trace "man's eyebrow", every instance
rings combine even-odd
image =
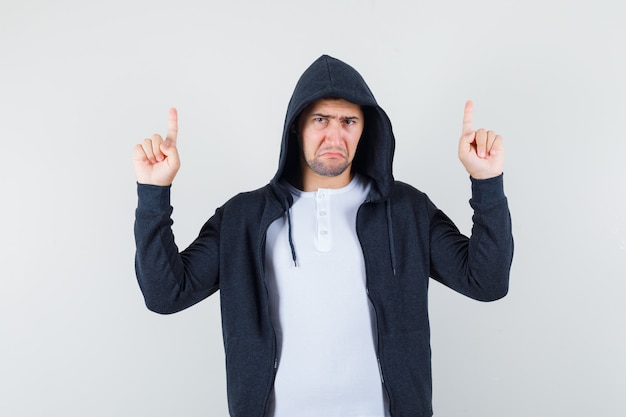
[[[315,117],[319,117],[333,119],[336,117],[331,115],[319,113],[315,113],[310,116]],[[349,120],[360,119],[358,116],[354,115],[350,116],[341,116],[340,119],[345,120]]]

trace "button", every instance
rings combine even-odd
[[[326,214],[326,211],[320,211],[319,214],[321,216],[326,216],[327,212]]]
[[[329,232],[325,230],[321,230],[323,231],[320,231],[320,233],[322,236],[326,236],[328,233]]]

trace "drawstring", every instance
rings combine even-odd
[[[292,259],[294,263],[294,266],[297,267],[297,260],[296,255],[295,248],[292,237],[292,228],[290,212],[290,208],[287,208],[286,212],[287,216],[288,226],[288,238],[292,256]]]
[[[393,226],[392,222],[391,209],[390,199],[386,199],[386,209],[388,228],[388,235],[390,251],[391,260],[393,275],[396,276],[396,257],[394,241]]]

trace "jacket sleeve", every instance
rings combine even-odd
[[[136,245],[135,265],[136,275],[147,306],[152,311],[163,314],[170,314],[184,309],[200,301],[215,292],[219,287],[218,271],[219,267],[219,231],[220,214],[219,210],[204,225],[199,235],[189,247],[180,253],[174,239],[171,216],[173,209],[170,204],[170,187],[166,187],[138,184],[138,205],[136,211],[134,229]]]
[[[461,234],[453,223],[444,213],[432,206],[430,234],[431,242],[431,276],[443,284],[471,298],[482,301],[492,301],[504,297],[508,292],[509,274],[513,256],[513,241],[510,215],[503,187],[503,175],[483,181],[472,179],[472,197],[469,203],[474,210],[472,231],[470,239]]]

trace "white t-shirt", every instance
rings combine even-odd
[[[286,216],[273,223],[268,230],[265,255],[266,275],[270,298],[270,311],[278,342],[278,367],[270,413],[274,417],[388,417],[386,401],[381,382],[376,352],[375,331],[372,308],[366,293],[364,260],[356,232],[356,213],[368,194],[369,186],[361,177],[356,176],[349,185],[340,189],[320,189],[316,192],[303,192],[289,186],[294,198],[291,210],[292,236],[297,258],[297,267],[293,262],[288,236],[289,230]]]

